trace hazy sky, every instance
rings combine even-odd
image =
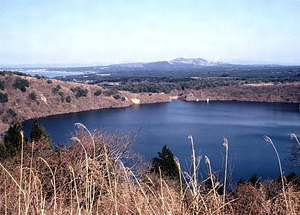
[[[99,0],[95,1],[83,0],[0,0],[0,65],[19,64],[95,64],[125,62],[144,62],[160,60],[170,60],[177,57],[194,58],[198,57],[225,62],[237,62],[300,64],[300,0],[234,0],[147,0]]]

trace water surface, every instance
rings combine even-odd
[[[142,154],[149,162],[166,143],[178,159],[183,167],[187,170],[191,153],[191,145],[188,136],[193,135],[197,155],[205,155],[210,158],[213,169],[222,175],[225,152],[222,139],[227,138],[229,142],[230,169],[232,173],[232,178],[235,182],[241,178],[247,179],[255,173],[263,178],[271,178],[279,175],[278,163],[272,146],[264,141],[265,134],[271,137],[279,152],[280,157],[284,163],[284,169],[286,173],[292,171],[289,164],[286,160],[289,154],[288,147],[291,143],[290,134],[295,133],[300,137],[300,112],[296,104],[234,102],[212,102],[208,104],[203,102],[185,102],[176,100],[170,103],[134,106],[128,108],[100,110],[54,116],[39,119],[39,123],[43,125],[52,138],[55,144],[70,142],[71,132],[75,130],[74,123],[78,122],[82,123],[91,130],[98,128],[108,132],[124,132],[139,131],[137,139],[134,144],[135,151]],[[204,176],[207,168],[203,158],[200,166],[201,172]],[[32,121],[26,121],[24,127],[28,136]],[[300,172],[299,168],[294,170]]]

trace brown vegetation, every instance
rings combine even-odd
[[[7,214],[297,214],[300,210],[300,189],[289,183],[286,183],[284,193],[280,181],[258,182],[254,185],[249,182],[240,183],[232,193],[219,193],[222,183],[216,180],[211,170],[206,180],[200,182],[197,177],[198,163],[193,150],[193,171],[190,175],[182,171],[177,161],[180,172],[179,181],[173,181],[164,177],[160,174],[149,173],[147,166],[132,162],[133,166],[125,166],[124,162],[133,156],[129,150],[133,135],[117,135],[106,136],[99,132],[90,133],[83,125],[79,124],[80,130],[73,139],[75,143],[69,148],[60,148],[52,149],[49,140],[43,138],[36,142],[22,142],[21,151],[14,158],[6,160],[0,167],[0,214]],[[211,168],[208,157],[206,159],[207,165]]]
[[[59,81],[54,79],[30,77],[28,76],[21,76],[21,79],[28,81],[29,85],[23,91],[13,86],[16,79],[20,79],[20,76],[16,74],[8,72],[2,72],[0,76],[1,83],[4,83],[4,89],[0,90],[4,102],[0,102],[0,133],[4,133],[8,128],[10,123],[15,120],[24,120],[32,118],[36,118],[60,114],[108,108],[126,107],[134,104],[131,99],[137,99],[142,103],[148,103],[165,102],[170,101],[169,96],[154,93],[150,95],[148,93],[142,94],[137,94],[126,92],[112,92],[97,85],[81,84],[70,82]]]
[[[212,101],[241,101],[264,102],[284,102],[299,103],[300,99],[300,83],[296,82],[291,83],[263,84],[250,85],[244,84],[233,86],[211,87],[195,90],[173,91],[169,93],[133,93],[126,91],[116,91],[96,85],[82,84],[77,83],[60,81],[53,79],[39,77],[21,76],[19,74],[8,72],[0,72],[0,133],[4,133],[7,130],[10,123],[15,120],[23,120],[60,114],[108,108],[126,107],[135,104],[144,104],[164,102],[169,102],[173,99],[181,99],[187,101],[199,101],[208,99]]]
[[[210,88],[206,88],[196,91],[193,90],[184,92],[181,96],[181,98],[187,101],[198,101],[209,99],[212,101],[239,101],[262,102],[275,102],[300,103],[300,83],[280,83],[276,84],[252,85],[241,85]]]

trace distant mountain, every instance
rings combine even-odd
[[[137,63],[119,64],[115,64],[103,67],[102,66],[94,67],[95,69],[103,71],[111,72],[119,70],[132,70],[130,71],[139,70],[171,70],[182,69],[187,68],[185,69],[196,68],[210,67],[217,66],[226,66],[230,65],[230,64],[210,62],[204,59],[200,58],[178,58],[168,61],[160,61],[144,63]]]
[[[170,61],[171,64],[187,64],[197,66],[213,66],[221,64],[219,63],[208,62],[207,60],[200,58],[177,58]]]
[[[180,57],[182,58],[178,58],[168,61],[161,61],[145,63],[124,64],[118,64],[107,66],[110,67],[115,67],[138,68],[158,68],[162,69],[166,68],[189,67],[201,67],[214,66],[227,65],[229,64],[220,63],[210,62],[202,58],[184,58]]]
[[[241,66],[241,65],[226,64],[219,62],[211,62],[206,60],[202,58],[184,58],[180,57],[169,61],[161,61],[142,63],[129,63],[115,64],[103,66],[91,66],[79,67],[81,66],[73,67],[37,67],[33,68],[29,67],[24,68],[20,67],[16,68],[2,68],[2,70],[9,70],[20,71],[24,73],[31,74],[36,74],[43,75],[43,71],[45,75],[52,73],[57,73],[57,76],[64,76],[68,75],[67,72],[71,75],[77,75],[70,73],[96,74],[104,74],[109,75],[120,74],[124,75],[126,73],[130,75],[137,74],[144,72],[147,72],[147,74],[154,73],[161,73],[200,70],[222,69]]]

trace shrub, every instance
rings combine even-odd
[[[12,116],[13,117],[15,117],[17,114],[14,110],[10,109],[9,108],[6,112]]]
[[[117,94],[112,97],[117,100],[121,98],[119,94]]]
[[[87,96],[88,90],[80,87],[75,87],[77,88],[72,87],[72,88],[69,89],[74,93],[75,93],[75,96],[76,98],[85,97]]]
[[[98,90],[93,94],[96,96],[98,96],[102,94],[102,90],[100,90],[102,89]]]
[[[4,82],[0,80],[0,90],[2,90],[3,91],[5,87],[3,86],[5,86]]]
[[[24,79],[17,77],[14,82],[13,85],[14,88],[19,89],[23,92],[27,91],[26,90],[26,87],[29,87],[29,82],[25,79]]]
[[[58,93],[61,88],[60,84],[59,86],[58,84],[57,86],[52,88],[52,93],[56,94],[57,93]]]
[[[69,96],[66,97],[66,102],[69,103],[71,102],[71,97]]]
[[[37,97],[35,92],[31,92],[29,95],[29,98],[32,100],[36,100]]]
[[[71,87],[70,89],[74,94],[76,91],[76,87]]]
[[[117,94],[118,91],[114,89],[109,90],[105,91],[104,90],[103,94],[108,97],[113,95]]]
[[[2,118],[2,122],[6,124],[7,123],[9,122],[9,118],[8,120],[7,116],[3,116]]]
[[[8,102],[8,97],[7,93],[4,93],[4,94],[0,92],[0,103],[4,103]]]
[[[260,182],[261,184],[259,177],[255,174],[253,175],[252,175],[248,181],[249,182],[253,185],[252,186],[256,187],[257,188],[261,187],[260,186]]]
[[[57,93],[62,97],[64,97],[64,93],[61,91]]]
[[[49,84],[53,83],[52,80],[48,79],[47,82]]]

